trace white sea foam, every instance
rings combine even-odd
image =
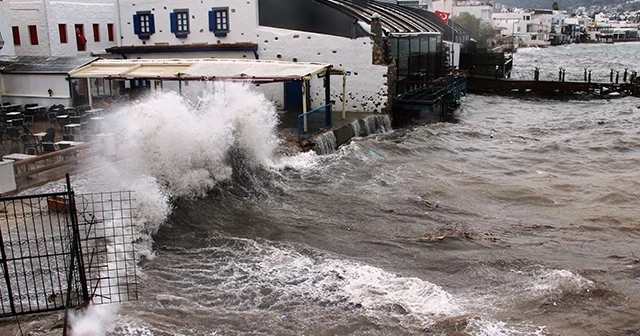
[[[440,318],[454,315],[460,312],[460,308],[452,296],[440,287],[423,279],[401,276],[379,268],[347,260],[332,258],[307,251],[302,253],[288,246],[278,246],[246,239],[232,239],[231,243],[218,247],[184,251],[179,260],[180,264],[153,274],[165,278],[176,291],[175,296],[158,295],[157,300],[168,308],[173,306],[203,315],[211,314],[220,309],[230,313],[257,310],[272,311],[285,310],[293,306],[298,311],[307,309],[322,314],[323,307],[342,306],[350,311],[360,311],[380,324],[395,325],[399,322],[406,328],[413,329],[431,325]],[[233,255],[233,258],[217,257],[227,255]]]
[[[97,306],[90,306],[84,311],[73,313],[71,315],[72,332],[74,336],[100,336],[105,335],[109,332],[113,331],[115,326],[114,319],[118,310],[118,305],[99,305]]]
[[[469,321],[464,331],[470,335],[479,336],[541,336],[546,335],[544,327],[528,326],[520,326],[516,328],[508,326],[506,323],[499,321],[489,320],[481,318],[474,318]]]
[[[535,295],[544,295],[565,292],[574,292],[593,287],[594,283],[590,280],[566,270],[550,269],[546,269],[533,277],[531,283],[530,292]]]

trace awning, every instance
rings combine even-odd
[[[155,59],[115,60],[101,59],[69,72],[70,77],[75,78],[139,79],[150,80],[222,80],[255,82],[259,83],[293,81],[309,78],[314,75],[325,73],[332,68],[332,64],[324,63],[293,62],[235,59]]]

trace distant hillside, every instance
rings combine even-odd
[[[528,8],[547,9],[551,9],[554,2],[558,2],[560,10],[564,10],[577,7],[582,6],[588,7],[592,5],[613,5],[627,2],[624,0],[560,0],[556,1],[552,0],[496,0],[495,2],[511,7]]]

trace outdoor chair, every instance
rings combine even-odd
[[[64,131],[64,126],[69,123],[69,117],[60,117],[63,115],[58,115],[56,118],[56,122],[60,127],[61,131]]]
[[[20,153],[20,146],[21,142],[20,135],[20,129],[15,127],[7,127],[5,130],[5,134],[7,138],[10,142],[9,151],[10,155],[12,153]]]
[[[3,128],[0,128],[0,147],[2,148],[3,152],[6,151],[4,144],[5,136],[5,127],[1,127]]]
[[[26,133],[24,133],[20,135],[20,137],[24,154],[37,155],[39,154],[39,151],[37,142],[34,136],[30,134]]]
[[[42,140],[43,144],[45,142],[51,142],[51,143],[55,142],[55,137],[56,133],[55,128],[49,128],[44,132],[47,133],[43,136]]]
[[[43,142],[41,143],[42,147],[42,153],[45,154],[51,153],[56,151],[57,149],[55,143],[51,142]]]
[[[71,144],[65,143],[59,143],[58,145],[58,149],[61,150],[71,148]],[[62,155],[63,160],[65,160],[72,157],[76,157],[76,152],[72,152],[70,153],[66,153]]]
[[[24,125],[24,119],[22,118],[18,119],[12,119],[11,124],[11,126],[16,127],[22,128]]]
[[[35,111],[28,109],[33,107],[37,107],[38,105],[37,103],[33,103],[31,104],[26,104],[24,109],[23,116],[25,123],[30,124],[31,124],[35,123],[36,113]]]
[[[56,118],[60,110],[64,111],[64,106],[60,104],[55,104],[51,106],[50,106],[47,113],[47,119],[50,123],[55,125],[57,122],[57,118]]]
[[[48,154],[56,152],[58,149],[55,143],[51,142],[42,142],[41,144],[42,150],[42,154]],[[52,163],[56,163],[59,159],[59,156],[55,156],[51,158]]]

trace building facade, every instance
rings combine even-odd
[[[475,17],[481,21],[489,23],[492,21],[493,9],[493,4],[485,1],[477,1],[459,1],[453,6],[452,10],[453,16],[458,16],[463,13],[467,13]]]
[[[395,1],[384,2],[355,0],[256,0],[252,1],[214,0],[193,1],[187,0],[45,0],[41,1],[19,0],[0,0],[0,4],[9,9],[10,21],[1,21],[11,36],[5,39],[18,56],[86,57],[93,56],[133,59],[191,58],[228,58],[330,63],[347,74],[347,97],[342,97],[343,78],[331,79],[331,99],[336,105],[345,100],[347,111],[386,112],[390,109],[390,99],[395,93],[395,82],[398,78],[426,80],[440,76],[447,67],[455,67],[460,48],[471,37],[465,29],[452,23],[444,24],[434,13],[418,8],[401,6]],[[281,108],[292,109],[290,94],[300,94],[300,83],[266,85],[258,87]],[[127,81],[117,90],[158,88],[177,89],[176,84]],[[315,94],[308,97],[310,108],[325,104],[325,98]],[[443,41],[454,39],[451,49],[457,51],[449,53],[443,52]],[[323,81],[316,81],[310,92],[324,92],[317,87],[324,85]]]
[[[263,0],[240,2],[230,0],[193,2],[187,1],[120,0],[122,38],[119,47],[107,48],[109,52],[124,58],[159,58],[190,57],[239,58],[330,63],[348,73],[346,105],[347,111],[386,112],[389,106],[391,61],[384,57],[376,59],[376,49],[386,49],[381,39],[376,46],[376,33],[372,31],[372,17],[380,16],[382,24],[380,39],[399,38],[399,34],[426,35],[425,39],[433,38],[433,43],[425,43],[424,54],[439,54],[443,31],[448,28],[431,13],[418,9],[411,9],[388,3],[355,1],[309,0],[286,1],[282,0]],[[296,84],[281,85],[262,85],[261,89],[281,108],[292,108],[286,105],[288,92],[297,91]],[[332,102],[341,103],[342,79],[336,78],[332,84]],[[400,56],[405,61],[399,61],[399,70],[408,69],[410,50]],[[324,104],[324,96],[309,96],[311,107]],[[462,32],[455,37],[460,40],[469,35]],[[423,67],[435,66],[435,61]],[[430,13],[434,17],[424,17]]]
[[[112,0],[67,0],[63,1],[53,0],[34,1],[22,0],[5,0],[1,2],[8,3],[8,12],[11,17],[11,36],[9,40],[15,47],[15,54],[19,56],[46,56],[61,57],[88,56],[92,54],[102,54],[106,48],[117,45],[118,30],[117,23],[118,19],[116,2]]]
[[[9,9],[9,2],[5,0],[0,0],[0,55],[15,55],[15,49],[13,43],[11,34],[12,30],[11,17]]]

